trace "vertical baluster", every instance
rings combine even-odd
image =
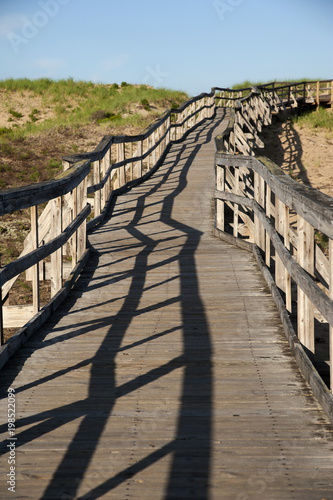
[[[78,187],[78,211],[79,213],[84,209],[87,204],[87,178],[85,177]],[[78,247],[77,251],[78,255],[78,261],[82,256],[86,247],[86,219],[80,226],[77,231],[78,235]]]
[[[52,253],[51,258],[51,298],[61,289],[62,285],[62,247]],[[54,238],[60,235],[62,230],[62,208],[61,210],[62,202],[61,197],[51,200],[51,227],[52,237]]]
[[[72,269],[74,268],[77,263],[77,230],[73,235],[71,239],[72,260]],[[76,219],[77,213],[77,187],[75,187],[72,192],[72,220]],[[95,205],[94,206],[94,216],[96,217]],[[95,199],[95,203],[96,203],[96,197]]]
[[[333,395],[333,325],[329,325],[329,351],[330,373],[330,386],[331,392]],[[333,301],[333,240],[330,239],[329,242],[329,277],[330,297]]]
[[[108,200],[110,195],[111,189],[111,175],[113,174],[110,174],[107,181],[106,180],[105,189],[105,194],[106,200]],[[105,172],[109,169],[111,162],[111,148],[109,148],[106,153],[104,160],[105,160]]]
[[[234,203],[234,213],[233,222],[234,226],[233,229],[233,235],[238,238],[238,227],[239,209],[239,205],[236,203]],[[235,167],[234,172],[234,193],[238,195],[239,193],[239,176],[240,172],[239,171],[239,167]]]
[[[314,353],[315,349],[314,336],[314,308],[312,303],[301,289],[298,287],[297,299],[298,311],[297,317],[298,319],[298,334],[300,342],[309,350]],[[314,272],[314,228],[300,216],[297,216],[298,238],[297,258],[299,265],[312,276]]]
[[[140,178],[142,175],[142,159],[140,159],[137,163],[137,178]],[[143,142],[141,139],[138,143],[138,155],[139,157],[142,156],[143,152]]]
[[[33,314],[36,314],[40,309],[40,299],[39,278],[39,263],[33,266],[32,280],[33,296]],[[39,241],[38,240],[38,214],[37,205],[31,206],[31,231],[33,246],[34,250],[38,248]]]
[[[284,236],[284,204],[278,199],[275,194],[275,228],[279,235]],[[285,276],[285,269],[279,256],[275,251],[275,281],[277,286],[284,292],[286,291]]]
[[[290,251],[290,230],[289,219],[290,221],[289,207],[285,205],[283,205],[284,211],[284,218],[283,216],[284,222],[284,244],[287,250]],[[291,278],[286,268],[285,269],[285,283],[286,303],[286,307],[289,312],[292,312],[291,291]]]
[[[105,172],[105,157],[104,157],[99,161],[100,176],[100,180],[101,182],[104,178]],[[104,208],[106,203],[105,184],[104,185],[100,190],[101,192],[101,212],[102,212]]]
[[[154,148],[152,154],[152,169],[155,165],[157,160],[157,145],[156,147],[157,139],[157,130],[155,130],[151,136],[152,138],[152,147]]]
[[[3,320],[3,310],[2,291],[2,287],[0,287],[0,346],[3,345],[4,341]],[[0,264],[0,268],[1,270],[1,266]]]
[[[266,190],[266,215],[270,220],[271,214],[271,188],[270,188],[267,183]],[[270,268],[270,263],[271,255],[270,246],[271,248],[270,238],[267,232],[266,233],[266,243],[265,260],[267,267]]]
[[[94,217],[100,215],[101,211],[101,192],[99,188],[94,194]],[[93,162],[93,166],[94,184],[99,184],[100,182],[100,164],[98,160]]]
[[[221,230],[222,231],[224,231],[224,208],[225,206],[223,201],[218,199],[216,201],[216,222],[217,228]],[[224,192],[225,188],[225,167],[219,166],[221,165],[216,165],[216,190]]]
[[[317,110],[319,109],[320,103],[320,83],[321,82],[317,81],[316,88],[316,100]]]
[[[132,161],[130,164],[130,169],[129,167],[130,173],[130,181],[132,181],[134,177],[134,164]],[[133,156],[133,142],[130,142],[130,157],[132,160]]]
[[[265,182],[257,172],[254,172],[254,199],[261,207],[265,209]],[[254,219],[254,242],[261,250],[265,251],[266,242],[265,239],[265,231],[258,217],[255,214]]]
[[[118,144],[117,153],[117,162],[121,162],[125,160],[125,145],[123,142]],[[120,187],[124,186],[125,182],[125,165],[124,165],[120,167],[119,167],[118,171],[119,181],[119,187]]]

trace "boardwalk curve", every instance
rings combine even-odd
[[[1,498],[52,499],[248,499],[299,499],[332,498],[333,434],[327,419],[301,375],[288,346],[274,302],[252,255],[213,237],[214,148],[213,137],[225,127],[224,111],[219,111],[213,120],[200,126],[181,143],[173,145],[162,166],[149,180],[117,199],[111,217],[90,234],[91,258],[68,299],[36,335],[12,357],[2,371],[3,384],[16,390],[17,414],[16,450],[17,460],[16,491],[14,495],[2,484]],[[2,471],[8,470],[7,427],[2,425]],[[1,414],[5,414],[6,399],[2,399]]]

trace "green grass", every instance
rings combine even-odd
[[[316,80],[309,78],[300,78],[298,79],[292,79],[282,80],[282,81],[277,79],[266,81],[259,81],[253,82],[255,81],[246,80],[240,83],[238,83],[232,86],[233,89],[238,90],[236,89],[248,88],[252,86],[257,86],[272,83],[278,84],[280,86],[296,83],[306,82],[311,81],[320,81],[321,79]]]
[[[321,106],[316,110],[306,110],[297,115],[293,118],[293,122],[298,124],[302,127],[305,126],[316,129],[323,129],[328,131],[333,132],[333,114],[330,109]]]
[[[0,89],[6,89],[7,91],[23,93],[27,91],[35,96],[41,97],[43,108],[51,108],[56,116],[40,122],[41,109],[34,108],[29,115],[30,119],[25,125],[14,128],[1,128],[0,136],[10,136],[15,139],[20,136],[25,136],[63,126],[77,128],[84,126],[94,121],[94,115],[99,112],[104,114],[103,123],[112,121],[112,126],[126,126],[140,121],[133,110],[133,105],[148,102],[150,109],[153,105],[166,109],[176,104],[178,106],[189,98],[184,92],[170,90],[162,88],[156,89],[143,85],[137,86],[122,82],[120,86],[116,84],[105,85],[73,80],[73,79],[54,81],[46,78],[36,80],[22,79],[9,79],[0,81]]]

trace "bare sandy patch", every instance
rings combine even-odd
[[[256,155],[263,155],[268,157],[296,180],[313,187],[321,191],[330,196],[333,196],[333,133],[325,130],[305,127],[294,123],[290,120],[283,122],[275,118],[273,125],[265,128],[261,135],[266,148],[257,151]]]
[[[32,92],[28,91],[14,92],[9,92],[6,90],[0,90],[0,127],[12,128],[14,126],[21,126],[30,121],[33,121],[33,116],[35,116],[40,122],[55,116],[52,106],[43,102],[42,96],[37,96]],[[22,117],[15,116],[15,113],[19,113]]]

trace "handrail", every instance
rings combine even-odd
[[[306,353],[317,363],[315,356],[315,341],[314,318],[317,317],[329,325],[330,335],[330,345],[328,355],[330,365],[329,374],[331,392],[333,393],[333,219],[333,198],[311,187],[298,183],[288,176],[267,157],[254,157],[251,145],[255,138],[255,133],[265,123],[264,114],[267,109],[266,119],[269,124],[272,112],[283,110],[284,106],[275,89],[262,93],[259,88],[257,92],[252,90],[246,97],[238,100],[231,122],[223,134],[215,139],[216,149],[215,161],[216,167],[216,227],[219,235],[230,239],[229,232],[233,234],[233,242],[244,246],[244,240],[250,242],[260,253],[275,280],[275,285],[281,293],[279,301],[284,301],[284,310],[294,314],[296,309],[298,338]],[[329,242],[329,258],[325,255],[315,242],[314,236],[317,231],[325,235]],[[333,399],[331,398],[328,406],[333,416]],[[293,84],[286,86],[289,92]],[[323,386],[320,393],[325,394]],[[258,252],[258,261],[262,258]],[[309,380],[313,376],[309,371]],[[320,86],[317,81],[316,90]],[[290,326],[290,318],[286,323]]]
[[[151,124],[140,134],[132,136],[105,136],[93,151],[74,155],[68,155],[63,158],[64,172],[53,180],[9,190],[0,191],[0,216],[31,207],[31,230],[25,241],[25,246],[19,258],[0,269],[0,306],[6,300],[10,290],[20,273],[26,271],[26,279],[32,281],[33,295],[33,313],[38,315],[38,325],[40,325],[41,314],[55,306],[53,302],[59,303],[58,295],[64,297],[64,285],[67,293],[88,257],[89,249],[86,250],[86,231],[102,221],[114,196],[144,180],[158,168],[173,142],[182,140],[186,134],[204,121],[213,117],[215,113],[214,91],[190,99],[178,108],[168,110]],[[42,309],[40,302],[40,284],[51,272],[51,300]],[[4,346],[6,353],[13,353],[13,346],[21,345],[17,338],[25,338],[24,326],[12,342],[9,350]],[[4,307],[0,307],[0,318],[1,342],[3,344],[3,315]],[[37,206],[47,201],[47,206],[38,218]],[[91,211],[94,217],[87,223],[87,218]],[[21,322],[21,318],[16,314],[15,321]],[[0,352],[0,367],[3,351],[1,347]],[[71,273],[63,286],[63,279]],[[52,262],[44,262],[49,256]],[[25,317],[20,307],[20,316]]]
[[[151,124],[140,134],[132,136],[105,136],[93,151],[63,157],[64,172],[54,180],[17,189],[0,191],[0,216],[14,211],[31,207],[31,231],[25,241],[25,246],[16,266],[19,271],[26,270],[26,278],[33,283],[33,311],[40,311],[39,284],[51,268],[51,298],[60,292],[65,277],[77,267],[78,263],[84,260],[89,252],[85,249],[86,231],[103,220],[113,197],[143,181],[158,168],[173,142],[181,141],[195,127],[214,116],[220,102],[232,108],[230,125],[221,139],[221,143],[229,152],[253,155],[254,148],[262,145],[258,133],[263,125],[270,123],[272,114],[287,105],[297,105],[298,93],[293,94],[296,83],[279,88],[272,84],[244,89],[224,89],[220,87],[213,87],[210,93],[203,93],[190,99],[177,108],[168,110]],[[14,276],[15,263],[0,271],[3,301],[18,275]],[[313,101],[319,105],[321,82],[317,82]],[[37,206],[48,202],[41,215],[37,217]],[[306,93],[312,98],[313,89],[306,88]],[[70,230],[77,221],[78,228],[72,234]],[[45,262],[45,256],[50,256],[52,262]],[[289,88],[287,98],[283,93],[285,88]],[[89,210],[93,218],[87,222]],[[244,219],[249,221],[249,216],[243,214]],[[217,92],[226,94],[218,97]],[[65,263],[64,258],[70,259]]]
[[[68,170],[58,175],[55,179],[25,186],[18,188],[12,188],[0,191],[0,216],[37,205],[41,204],[54,198],[67,194],[79,185],[88,174],[90,170],[90,162],[82,161],[77,163]]]

